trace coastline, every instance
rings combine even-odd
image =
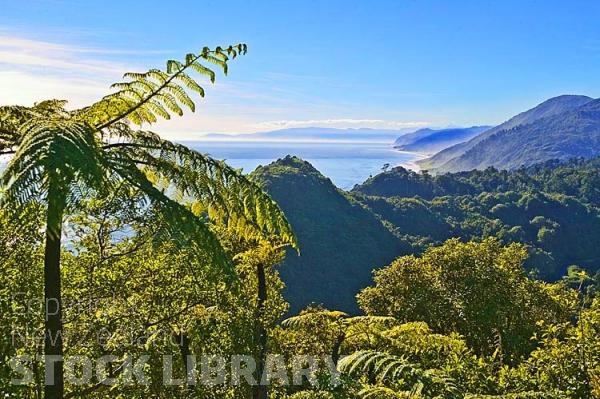
[[[430,154],[421,153],[417,152],[397,150],[395,148],[394,150],[401,153],[408,154],[416,157],[409,161],[401,163],[397,165],[402,167],[413,171],[417,173],[421,172],[421,168],[417,162],[421,160],[425,159],[431,156]]]

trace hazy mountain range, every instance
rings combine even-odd
[[[414,131],[409,129],[390,130],[382,129],[343,129],[314,127],[284,129],[259,133],[234,135],[212,134],[202,137],[207,140],[216,140],[310,142],[315,143],[324,142],[382,143],[389,144],[398,150],[428,154],[432,156],[418,162],[419,167],[437,173],[454,172],[486,168],[491,166],[501,169],[512,169],[554,159],[563,160],[576,157],[590,158],[600,154],[600,99],[596,100],[590,97],[578,95],[562,95],[548,100],[527,111],[521,113],[496,127],[486,126],[458,127],[439,129],[425,128]]]
[[[553,159],[567,159],[575,157],[592,157],[600,154],[600,101],[586,96],[572,95],[562,95],[548,100],[529,110],[519,114],[502,124],[487,130],[464,143],[457,144],[441,151],[430,158],[418,162],[422,168],[440,172],[452,172],[485,168],[491,166],[502,169],[511,169]]]
[[[400,150],[405,151],[418,152],[428,154],[432,154],[454,145],[470,140],[481,133],[491,128],[491,126],[472,126],[474,127],[460,128],[434,129],[428,128],[421,129],[414,132],[403,135],[397,138],[394,143],[394,147]]]
[[[270,141],[305,142],[354,141],[387,143],[392,144],[398,137],[414,130],[414,128],[399,129],[395,130],[362,128],[352,129],[322,128],[324,127],[308,127],[306,128],[290,128],[264,132],[245,134],[209,134],[200,138],[203,140],[213,140],[217,141],[226,140],[247,141],[245,140],[260,141]]]

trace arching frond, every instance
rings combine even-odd
[[[324,309],[314,312],[308,312],[295,316],[286,319],[281,322],[282,327],[289,328],[299,328],[308,327],[313,325],[317,322],[324,320],[328,322],[336,322],[343,319],[350,317],[347,313],[339,311],[333,311]]]
[[[296,247],[296,238],[280,207],[256,184],[236,170],[231,168],[222,161],[218,161],[182,145],[164,140],[154,133],[143,131],[132,131],[122,124],[111,130],[113,142],[104,146],[108,156],[118,157],[125,155],[152,174],[156,186],[168,193],[181,197],[194,205],[193,209],[198,215],[204,214],[217,223],[250,239],[266,239],[278,244],[289,244]]]
[[[193,247],[195,246],[208,255],[207,263],[220,266],[223,271],[233,274],[232,264],[228,259],[217,237],[203,220],[195,215],[186,207],[170,198],[154,186],[144,171],[139,169],[138,165],[126,155],[121,154],[117,157],[108,157],[108,163],[110,168],[131,186],[138,189],[147,196],[157,210],[168,219],[163,229],[159,230],[154,238],[157,242],[174,241]]]
[[[280,245],[290,244],[296,247],[296,239],[281,209],[258,185],[224,163],[181,145],[164,140],[154,133],[131,130],[129,123],[141,124],[154,122],[161,118],[168,119],[174,114],[181,115],[185,109],[195,110],[195,104],[188,92],[204,95],[204,90],[190,74],[196,72],[214,81],[215,72],[204,63],[217,64],[226,74],[228,60],[246,52],[248,47],[242,44],[216,49],[203,48],[199,54],[187,54],[184,62],[168,60],[166,70],[152,69],[145,73],[126,73],[123,81],[112,86],[117,90],[89,107],[73,112],[64,111],[65,101],[52,100],[37,104],[33,107],[0,107],[0,149],[15,154],[2,177],[2,200],[12,199],[19,204],[44,196],[48,191],[48,170],[55,170],[64,186],[60,189],[70,195],[72,202],[85,196],[84,185],[95,190],[123,179],[142,190],[150,198],[181,217],[193,218],[195,222],[207,219],[250,239],[265,240]],[[207,243],[221,250],[206,222],[199,227]],[[174,204],[182,200],[185,206]]]
[[[0,154],[13,152],[13,148],[18,145],[19,139],[20,138],[19,127],[35,114],[31,108],[19,106],[2,106],[0,109]]]
[[[389,316],[380,316],[367,315],[363,316],[355,316],[345,321],[351,324],[359,324],[374,325],[378,324],[383,325],[389,325],[394,324],[399,322],[396,318]]]
[[[14,153],[22,138],[22,126],[33,119],[41,120],[44,119],[67,119],[68,113],[64,108],[67,102],[63,100],[48,100],[37,103],[32,107],[16,106],[0,106],[0,155],[4,153]]]
[[[369,375],[381,384],[400,384],[404,390],[408,390],[413,394],[421,394],[424,390],[429,395],[445,393],[456,393],[455,381],[440,370],[424,370],[418,367],[418,365],[408,362],[405,357],[369,350],[355,352],[355,353],[342,359],[338,364],[338,369],[342,372],[351,375]]]
[[[80,111],[77,116],[80,120],[86,120],[100,130],[106,128],[119,121],[128,121],[138,125],[157,122],[158,117],[168,119],[161,110],[168,110],[172,113],[182,115],[184,107],[194,112],[196,103],[188,96],[187,89],[204,96],[204,90],[199,83],[190,76],[188,72],[194,71],[201,75],[209,77],[212,84],[215,80],[215,72],[202,63],[210,63],[219,67],[227,75],[229,55],[234,58],[239,54],[245,54],[247,50],[246,44],[239,44],[235,46],[230,46],[225,50],[218,46],[214,51],[206,47],[198,54],[187,54],[184,62],[169,60],[166,64],[166,70],[152,69],[145,73],[126,73],[124,77],[125,81],[113,84],[112,87],[118,91],[108,95],[96,103]]]
[[[87,125],[69,120],[57,118],[33,117],[27,122],[21,125],[18,132],[19,136],[18,148],[3,174],[1,183],[5,190],[2,197],[3,202],[10,201],[14,204],[21,205],[38,196],[43,196],[48,190],[48,185],[47,175],[48,171],[56,171],[58,177],[62,183],[61,191],[68,192],[70,183],[74,180],[84,180],[90,187],[98,187],[105,183],[104,164],[100,156],[99,145],[95,137],[95,130]]]

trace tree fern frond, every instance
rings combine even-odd
[[[106,183],[105,179],[103,159],[99,155],[99,145],[96,139],[94,129],[84,124],[58,118],[37,117],[32,118],[21,126],[19,133],[21,137],[18,149],[3,173],[1,183],[4,188],[2,201],[23,205],[27,202],[40,197],[48,192],[48,181],[46,177],[50,172],[55,173],[58,179],[63,182],[61,189],[66,193],[69,189],[69,182],[75,179],[85,180],[90,187],[99,187]]]
[[[164,185],[163,189],[167,192],[179,191],[192,202],[202,203],[207,215],[216,222],[230,229],[244,234],[249,238],[265,238],[279,242],[296,246],[296,239],[288,222],[280,208],[259,186],[237,171],[223,163],[182,145],[163,140],[156,134],[144,131],[135,131],[121,127],[110,132],[120,144],[110,144],[105,147],[117,155],[121,152],[147,166]],[[240,223],[239,219],[244,219],[245,223]],[[239,232],[240,226],[245,231]]]
[[[199,63],[195,62],[190,64],[190,68],[194,70],[196,72],[202,75],[208,76],[212,84],[213,83],[214,83],[216,78],[216,74],[210,69]]]
[[[342,372],[352,375],[359,373],[368,373],[375,376],[378,380],[382,380],[382,371],[385,376],[396,370],[401,370],[401,372],[414,368],[415,366],[407,362],[405,358],[369,350],[364,351],[359,351],[341,360],[338,364],[338,368]]]
[[[396,391],[390,388],[382,386],[373,386],[362,389],[358,394],[361,399],[417,399],[422,397],[420,395],[405,391]]]
[[[359,323],[370,324],[378,324],[387,325],[396,323],[399,321],[395,318],[390,316],[380,316],[367,315],[363,316],[355,316],[347,321],[353,324]]]
[[[122,153],[117,157],[109,157],[109,163],[112,169],[132,186],[137,188],[147,196],[164,214],[169,215],[169,223],[170,229],[165,230],[171,239],[185,240],[188,244],[192,244],[200,248],[211,257],[210,263],[221,266],[225,270],[232,272],[232,265],[229,261],[217,237],[202,220],[181,204],[171,199],[149,181],[143,170],[140,170],[135,161]]]
[[[181,81],[185,87],[197,93],[202,97],[206,96],[205,95],[205,92],[203,88],[194,80],[188,75],[184,73],[180,73],[176,78],[177,81]]]
[[[182,95],[188,89],[203,95],[205,90],[185,72],[192,70],[202,75],[209,76],[211,82],[214,83],[215,73],[199,61],[204,61],[217,65],[227,74],[229,58],[224,50],[219,47],[214,50],[204,48],[200,54],[187,54],[184,63],[173,59],[167,62],[166,71],[152,69],[145,73],[126,73],[124,77],[125,81],[112,85],[118,91],[107,96],[98,102],[78,112],[76,116],[81,119],[89,121],[99,129],[103,129],[120,120],[127,120],[135,124],[150,123],[163,115],[154,115],[154,117],[144,116],[144,112],[138,112],[141,108],[146,112],[154,113],[154,108],[147,105],[151,100],[166,93],[175,94],[176,104],[169,101],[165,105],[172,113],[180,114],[181,104],[193,110],[195,106],[188,94]],[[243,49],[237,54],[243,54],[248,48],[244,45],[231,46],[230,54],[235,47]],[[132,92],[136,94],[141,98],[132,100]]]
[[[148,102],[148,107],[154,114],[163,118],[168,121],[171,117],[169,113],[160,102],[156,100],[151,100],[153,101]]]
[[[165,84],[169,78],[169,74],[162,71],[158,69],[151,69],[146,73],[146,77],[154,80],[161,84]]]
[[[365,374],[369,375],[381,384],[391,384],[400,386],[404,389],[410,391],[411,395],[430,397],[446,397],[445,395],[455,396],[458,391],[453,379],[440,370],[433,369],[429,370],[423,370],[415,364],[409,363],[405,357],[369,350],[356,352],[338,362],[338,369],[342,372],[350,375]]]
[[[205,55],[201,57],[207,61],[220,67],[225,75],[227,75],[228,71],[227,57],[220,57],[209,54]]]
[[[176,84],[171,83],[165,87],[165,91],[171,94],[175,97],[177,101],[181,103],[187,107],[193,112],[195,111],[195,105],[193,101],[189,96],[186,91],[183,87]]]
[[[181,62],[174,60],[168,60],[167,63],[167,73],[169,74],[173,74],[179,72],[180,72],[186,67]],[[186,59],[186,63],[188,62]]]
[[[335,322],[345,318],[351,317],[347,313],[339,311],[333,311],[324,309],[314,312],[308,312],[295,316],[286,319],[281,322],[281,325],[286,328],[300,328],[310,326],[317,322],[321,320],[325,320],[329,322]]]

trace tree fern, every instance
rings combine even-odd
[[[288,318],[282,321],[281,325],[286,328],[291,328],[295,329],[309,327],[316,322],[324,320],[328,322],[337,322],[350,317],[347,313],[340,311],[335,311],[325,309],[314,312],[306,312],[299,315]]]
[[[331,350],[331,356],[334,364],[337,364],[340,357],[341,348],[347,338],[355,337],[364,334],[368,335],[373,333],[373,328],[377,326],[388,326],[397,322],[393,317],[379,316],[360,316],[352,317],[344,312],[317,308],[315,309],[308,309],[299,315],[291,317],[282,321],[281,325],[285,328],[310,330],[316,325],[326,325],[333,331],[334,339]]]
[[[344,373],[356,376],[368,376],[370,381],[374,381],[379,385],[389,387],[389,385],[398,386],[403,390],[415,394],[431,397],[442,395],[442,397],[454,397],[458,394],[454,380],[441,371],[433,369],[429,370],[423,370],[417,364],[411,363],[404,357],[370,350],[356,352],[340,360],[337,368]]]
[[[395,318],[386,316],[356,316],[352,317],[345,312],[325,309],[321,309],[313,312],[309,311],[286,319],[282,321],[281,325],[286,328],[297,328],[308,327],[314,324],[315,321],[324,320],[334,323],[340,323],[341,326],[348,327],[359,324],[370,325],[380,324],[387,325],[397,322]]]
[[[371,386],[361,390],[358,394],[361,399],[419,399],[424,398],[419,393],[410,391],[397,391],[393,389],[387,387],[381,386]]]
[[[193,71],[215,81],[215,72],[204,64],[213,63],[227,74],[228,60],[246,52],[246,44],[213,49],[204,48],[199,54],[188,54],[183,62],[169,60],[165,71],[152,69],[145,73],[129,73],[124,76],[125,81],[112,85],[117,91],[86,108],[70,112],[65,109],[66,102],[54,100],[42,102],[32,107],[0,107],[0,154],[14,154],[1,178],[0,204],[9,209],[15,209],[33,201],[45,200],[48,206],[46,215],[45,290],[46,303],[56,304],[58,310],[46,319],[46,354],[62,355],[62,341],[60,259],[62,220],[65,214],[88,189],[100,195],[110,192],[115,185],[127,184],[137,189],[169,216],[174,231],[184,229],[209,256],[209,261],[217,267],[228,268],[229,264],[219,241],[207,222],[222,224],[249,239],[264,240],[280,245],[296,245],[296,239],[280,208],[255,184],[225,164],[184,146],[164,140],[154,133],[132,129],[129,124],[140,125],[182,114],[184,109],[196,110],[189,92],[204,95],[204,89],[187,73]],[[46,386],[45,398],[61,399],[64,393],[62,363],[56,362],[54,384]],[[49,338],[58,336],[55,343]]]

